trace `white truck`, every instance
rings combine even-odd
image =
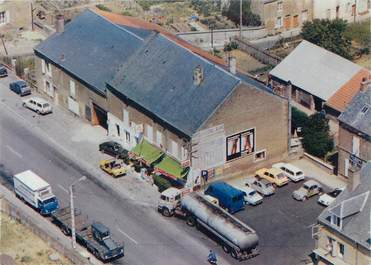
[[[195,192],[189,194],[183,195],[182,191],[175,188],[169,188],[161,194],[158,204],[158,211],[167,217],[175,215],[184,218],[189,226],[195,226],[201,230],[208,234],[220,244],[225,252],[230,254],[233,258],[241,261],[255,257],[259,254],[257,247],[258,245],[258,237],[255,231],[247,225],[236,218],[215,204],[211,202],[202,194]]]
[[[32,171],[28,170],[15,175],[14,176],[14,189],[16,196],[30,205],[43,215],[48,215],[50,214],[59,208],[59,203],[57,198],[53,193],[50,185],[44,180]]]

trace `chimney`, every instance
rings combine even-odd
[[[57,14],[56,21],[56,32],[59,33],[63,33],[64,31],[64,16],[60,14],[58,16]]]
[[[354,191],[361,183],[360,178],[361,167],[359,165],[355,164],[349,168],[349,182],[348,187],[350,191]]]
[[[229,61],[228,60],[229,64],[229,69],[230,73],[235,74],[236,74],[236,58],[232,56],[228,57]]]
[[[363,92],[366,91],[368,86],[371,86],[371,80],[366,78],[363,78],[361,83],[360,90],[361,91]]]
[[[193,73],[193,81],[194,85],[199,86],[203,80],[203,70],[199,64],[194,70]]]

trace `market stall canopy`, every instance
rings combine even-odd
[[[156,165],[155,166],[155,170],[156,172],[164,175],[174,179],[184,179],[186,176],[188,172],[187,168],[183,168],[180,163],[176,160],[167,155],[165,155],[161,162]]]
[[[131,151],[132,155],[134,155],[137,159],[141,160],[148,165],[150,165],[157,160],[163,155],[164,155],[163,151],[155,146],[149,143],[147,140],[143,139],[140,143],[135,146]]]

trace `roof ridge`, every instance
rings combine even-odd
[[[138,39],[142,41],[144,41],[144,39],[139,36],[131,31],[125,28],[121,27],[118,25],[112,22],[105,17],[93,11],[93,10],[89,8],[90,9],[86,9],[89,11],[93,13],[106,21],[117,28],[128,33]]]

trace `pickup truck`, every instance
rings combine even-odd
[[[111,238],[110,230],[106,226],[99,222],[90,222],[79,210],[75,210],[75,221],[76,241],[80,244],[85,247],[97,258],[104,262],[116,260],[124,256],[124,248],[123,244],[118,243]],[[57,225],[65,235],[70,236],[72,235],[71,218],[71,209],[68,207],[60,209],[51,215],[53,223]]]

